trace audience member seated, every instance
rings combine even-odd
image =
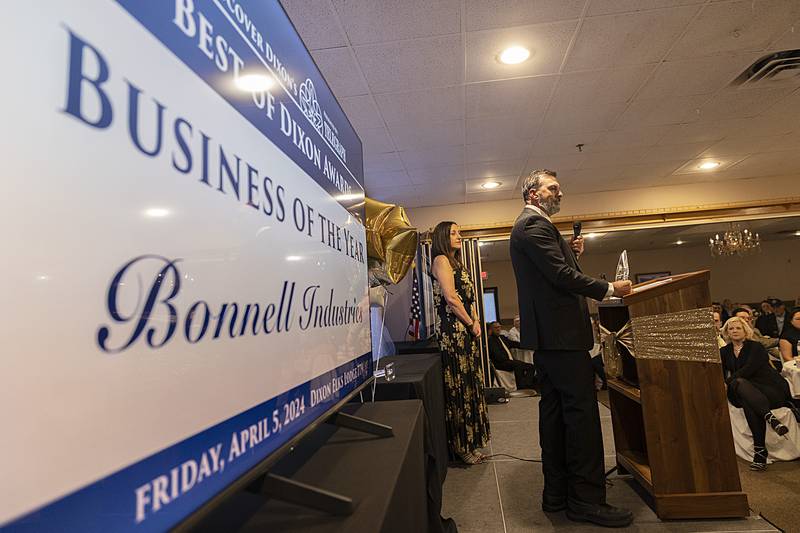
[[[602,355],[602,345],[601,347],[602,336],[600,332],[600,327],[599,320],[594,317],[590,317],[593,333],[594,341],[593,346],[589,353],[595,377],[595,385],[598,390],[607,390],[607,377],[605,372],[604,363]]]
[[[502,332],[501,334],[511,340],[515,342],[520,342],[520,315],[515,315],[513,322],[513,327],[506,332]]]
[[[520,339],[520,318],[518,314],[514,318],[513,326],[509,331],[500,333],[509,340],[519,343]],[[514,348],[512,351],[512,355],[515,359],[533,364],[533,350],[528,350],[520,348]]]
[[[791,361],[799,356],[798,349],[800,345],[800,307],[795,307],[788,315],[788,319],[783,329],[779,342],[779,347],[781,356],[784,362]]]
[[[771,363],[779,372],[782,367],[782,362],[778,346],[778,339],[764,336],[759,329],[755,328],[753,324],[752,310],[746,306],[741,306],[733,310],[733,315],[741,318],[747,322],[753,332],[752,340],[762,344],[767,351]]]
[[[787,322],[787,315],[785,303],[781,300],[775,299],[771,301],[773,308],[773,314],[774,314],[777,327],[777,332],[776,337],[780,337],[781,334]]]
[[[785,316],[785,308],[780,300],[768,300],[766,303],[762,302],[761,306],[762,310],[762,314],[758,319],[755,326],[760,330],[762,334],[769,337],[779,338],[781,329]],[[780,327],[779,320],[775,303],[780,302],[782,309],[780,315]]]
[[[515,381],[518,389],[535,389],[535,368],[532,364],[516,360],[512,356],[509,347],[519,348],[519,343],[508,339],[504,339],[501,335],[501,326],[499,322],[492,322],[489,326],[488,348],[491,361],[496,369],[501,370],[514,372]]]
[[[721,317],[723,324],[730,318],[735,315],[732,310],[740,306],[732,304],[731,299],[724,299],[721,305]]]
[[[721,333],[722,324],[720,312],[716,310],[712,311],[713,318],[717,333],[717,338],[718,348],[724,347],[727,343],[722,336]]]
[[[723,335],[730,341],[720,352],[727,389],[728,400],[736,407],[742,408],[753,437],[754,454],[750,469],[757,471],[766,470],[768,453],[765,444],[767,423],[780,437],[786,435],[789,430],[774,414],[771,410],[781,407],[787,407],[793,410],[795,416],[800,422],[800,412],[794,409],[790,396],[788,384],[770,364],[766,351],[762,345],[752,339],[753,333],[752,328],[747,320],[738,316],[734,316],[726,322],[723,328]]]
[[[716,302],[712,302],[712,312],[716,312],[720,314],[720,317],[722,317],[723,313],[722,305],[718,302],[714,301]]]
[[[772,330],[772,324],[774,316],[774,311],[769,299],[765,299],[759,303],[760,313],[756,320],[755,325],[756,328],[763,332]]]

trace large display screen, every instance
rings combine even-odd
[[[2,309],[0,371],[0,526],[13,531],[159,531],[175,526],[313,422],[372,375],[363,201],[362,152],[359,140],[277,0],[263,0],[44,0],[6,5],[6,27],[0,38],[6,51],[2,100],[3,192],[0,203]]]

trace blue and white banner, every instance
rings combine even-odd
[[[295,435],[372,375],[370,348],[361,143],[276,0],[85,0],[78,2],[48,1],[14,3],[9,26],[0,39],[8,51],[0,132],[6,170],[0,212],[4,260],[0,264],[2,295],[0,378],[0,527],[15,531],[161,531],[174,526]],[[265,77],[272,86],[243,91],[241,80],[250,75]]]

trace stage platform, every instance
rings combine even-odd
[[[490,463],[464,468],[451,468],[446,477],[442,515],[455,519],[460,533],[506,533],[567,531],[571,532],[598,531],[596,526],[571,522],[562,513],[546,514],[540,508],[540,498],[543,482],[540,464],[497,457]],[[780,531],[755,514],[745,519],[660,521],[638,492],[639,488],[634,482],[614,478],[613,473],[611,478],[613,485],[608,488],[608,503],[627,507],[633,511],[635,518],[632,526],[621,531],[672,532],[775,532]],[[538,398],[513,398],[507,405],[489,405],[492,440],[484,453],[506,453],[520,457],[540,459],[541,453],[538,444]],[[616,465],[610,410],[601,404],[600,411],[603,430],[607,470]]]

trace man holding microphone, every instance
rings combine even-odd
[[[584,238],[576,234],[568,245],[549,218],[559,212],[562,193],[554,171],[534,170],[524,181],[522,189],[525,207],[515,222],[511,233],[510,252],[517,284],[520,315],[520,346],[535,351],[541,391],[539,431],[545,484],[541,508],[548,513],[566,510],[568,518],[575,521],[585,521],[608,527],[624,527],[632,522],[632,512],[606,504],[603,443],[592,367],[588,351],[593,347],[592,329],[585,297],[601,300],[612,295],[620,297],[631,293],[631,281],[608,282],[583,275],[577,261],[584,249]]]

